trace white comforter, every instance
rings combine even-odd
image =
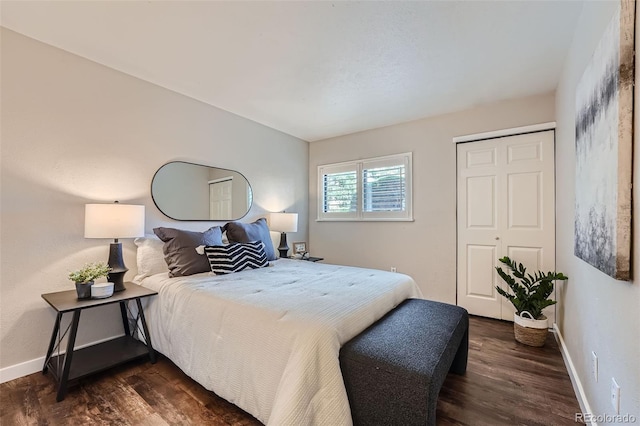
[[[203,274],[170,279],[165,273],[145,278],[140,284],[158,291],[159,295],[150,299],[145,313],[154,347],[167,356],[186,373],[205,387],[270,425],[348,425],[352,423],[349,406],[338,360],[340,347],[406,298],[422,296],[413,279],[405,275],[375,270],[282,259],[270,267],[222,276]]]

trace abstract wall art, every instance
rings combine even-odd
[[[577,87],[576,96],[576,175],[574,252],[576,256],[616,279],[630,280],[631,246],[631,203],[633,127],[634,46],[635,1],[622,0],[618,9],[605,31]]]

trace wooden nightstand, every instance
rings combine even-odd
[[[49,369],[58,383],[57,401],[61,401],[66,397],[68,383],[140,357],[149,356],[151,363],[156,363],[156,356],[152,346],[140,298],[154,296],[157,292],[135,284],[127,282],[124,291],[114,293],[112,297],[101,299],[94,299],[78,300],[76,291],[74,290],[42,294],[42,298],[53,308],[57,311],[57,315],[42,372],[46,374]],[[125,336],[120,337],[80,349],[74,349],[79,321],[82,310],[89,309],[119,302]],[[132,337],[136,329],[130,330],[128,313],[128,304],[129,300],[136,300],[138,312],[135,322],[141,321],[146,344]],[[60,334],[60,326],[63,313],[73,312],[73,318],[67,330]],[[67,346],[65,354],[60,354],[60,346],[63,336],[69,332]],[[57,355],[53,354],[57,349]]]

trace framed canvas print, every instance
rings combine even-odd
[[[633,133],[634,36],[635,16],[635,1],[622,0],[617,10],[599,42],[589,63],[577,87],[576,96],[576,175],[574,252],[576,256],[616,279],[630,280],[632,155]]]

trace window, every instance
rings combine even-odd
[[[318,208],[318,220],[412,220],[411,185],[412,152],[396,155],[318,166],[319,197]]]

